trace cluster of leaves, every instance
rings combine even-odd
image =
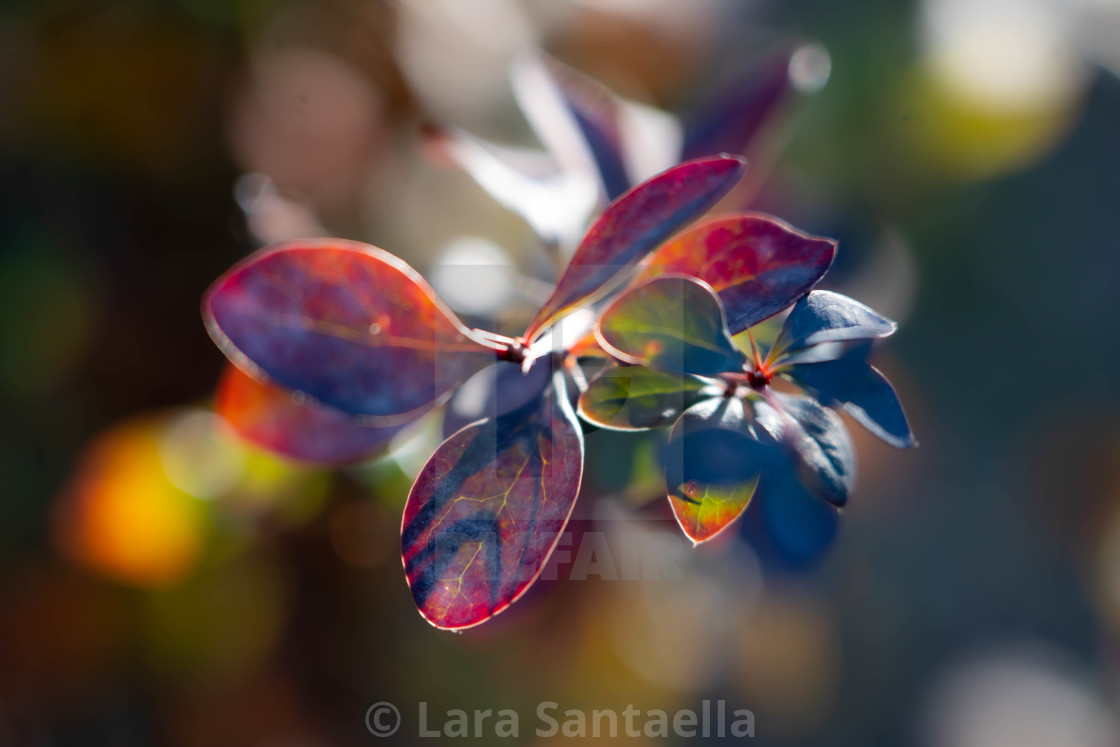
[[[208,331],[233,364],[219,389],[219,407],[250,439],[292,456],[324,462],[347,462],[368,456],[415,419],[446,402],[465,381],[485,370],[494,387],[486,414],[451,433],[423,467],[409,494],[402,522],[402,552],[408,583],[421,614],[437,628],[458,629],[480,624],[507,608],[534,583],[561,535],[579,493],[583,470],[583,433],[575,410],[590,424],[624,431],[672,427],[665,463],[668,498],[684,531],[695,543],[710,539],[742,514],[755,491],[795,475],[806,488],[837,506],[845,503],[855,473],[851,440],[834,409],[842,408],[890,443],[904,448],[914,441],[893,389],[867,361],[868,341],[893,333],[894,323],[840,294],[812,290],[833,262],[837,244],[802,233],[772,217],[757,213],[724,214],[680,231],[730,192],[746,171],[745,160],[727,155],[690,160],[663,171],[615,198],[581,238],[552,293],[518,337],[466,327],[412,268],[380,248],[341,240],[301,241],[261,250],[225,273],[206,294],[202,308]],[[610,120],[589,116],[605,111],[584,83],[566,86],[565,98],[594,153],[609,194],[622,189],[623,178],[606,179],[618,150]],[[765,352],[755,343],[750,328],[793,306],[780,333]],[[587,384],[582,365],[590,359],[608,363]],[[569,328],[591,310],[592,330]],[[742,332],[751,340],[745,352],[732,338]]]
[[[752,338],[749,356],[736,346],[731,335],[772,314],[758,308],[757,298],[738,296],[742,283],[725,285],[718,294],[705,279],[728,281],[728,276],[709,267],[702,278],[666,273],[628,291],[606,310],[595,329],[599,342],[620,363],[599,373],[579,399],[579,412],[587,421],[608,429],[635,430],[672,426],[665,469],[668,494],[677,521],[695,544],[712,539],[744,512],[761,480],[773,479],[784,486],[782,472],[792,469],[806,489],[840,508],[846,503],[855,477],[854,449],[846,427],[832,408],[842,408],[883,440],[902,449],[915,445],[914,438],[893,387],[867,360],[868,341],[894,333],[896,324],[846,296],[827,291],[811,291],[797,300],[770,349],[763,353]],[[704,225],[682,237],[682,241],[700,241],[711,228],[729,221],[741,227],[767,220],[758,216],[738,216]],[[789,299],[791,287],[771,288],[765,298],[776,303]],[[817,258],[832,255],[829,242],[804,238],[802,248],[816,241]],[[776,378],[797,386],[799,393],[778,391]],[[795,268],[809,271],[812,260]]]
[[[722,152],[751,154],[754,143],[766,142],[765,133],[786,113],[797,96],[788,69],[798,49],[785,47],[769,55],[747,78],[739,79],[681,117],[620,97],[601,83],[541,53],[532,53],[516,59],[511,70],[512,91],[529,124],[546,148],[546,152],[510,148],[489,142],[458,129],[430,126],[425,129],[431,143],[437,144],[494,199],[525,219],[546,246],[572,247],[578,240],[593,213],[643,180],[678,163]],[[762,172],[756,161],[751,178],[758,182]]]

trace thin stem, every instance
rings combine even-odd
[[[753,335],[753,331],[748,330],[748,338],[750,343],[753,359],[754,366],[756,370],[761,370],[763,367],[762,361],[758,345]]]
[[[585,375],[576,357],[568,354],[564,359],[564,365],[570,375],[575,383],[581,394],[587,391],[589,385]]]

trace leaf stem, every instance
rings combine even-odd
[[[581,394],[587,391],[589,385],[576,356],[568,355],[564,357],[563,364],[579,390]]]

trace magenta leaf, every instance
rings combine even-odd
[[[745,170],[743,159],[723,156],[692,161],[676,166],[639,185],[611,204],[586,234],[553,292],[526,331],[524,337],[530,343],[546,328],[577,306],[591,299],[626,266],[639,260],[683,225],[708,209],[740,179]]]
[[[778,219],[760,213],[744,213],[711,219],[689,228],[650,254],[634,283],[670,273],[691,275],[705,281],[718,293],[725,309],[730,333],[736,334],[787,308],[814,286],[828,270],[836,253],[836,241],[806,235]]]
[[[212,338],[234,364],[259,378],[266,378],[285,388],[302,392],[320,403],[363,417],[372,425],[394,425],[411,420],[443,401],[454,387],[495,358],[494,351],[483,346],[442,303],[421,277],[401,260],[375,247],[355,242],[328,240],[295,242],[260,251],[234,267],[217,281],[203,299],[203,315]]]
[[[231,364],[227,364],[218,387],[214,410],[235,429],[238,434],[251,443],[290,458],[322,464],[343,464],[367,459],[385,447],[405,425],[377,427],[361,425],[354,417],[330,408],[302,401],[295,393],[272,384],[259,382]]]
[[[583,448],[582,431],[567,398],[562,372],[558,371],[537,397],[514,411],[466,426],[442,444],[422,470],[407,500],[402,527],[402,550],[408,583],[421,613],[435,628],[458,629],[481,624],[508,608],[534,583],[563,531],[579,491],[582,474]]]

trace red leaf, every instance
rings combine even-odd
[[[729,330],[736,334],[790,306],[820,280],[832,263],[836,250],[836,241],[806,235],[778,219],[759,213],[745,213],[715,218],[693,226],[652,253],[633,283],[637,284],[667,273],[691,275],[707,282],[719,295],[726,312]]]
[[[591,299],[626,266],[639,260],[682,226],[705,211],[729,191],[744,173],[746,166],[744,159],[723,156],[692,161],[678,165],[639,185],[611,204],[586,234],[553,292],[526,331],[524,337],[530,343],[546,328],[577,306]]]
[[[203,313],[210,335],[233,363],[255,377],[268,379],[288,389],[303,392],[320,403],[367,418],[367,424],[385,426],[411,421],[447,398],[452,388],[494,359],[494,352],[483,346],[439,300],[424,280],[401,260],[373,246],[341,240],[295,241],[256,253],[219,278],[203,299]]]
[[[261,447],[295,459],[319,463],[338,464],[353,462],[367,458],[385,446],[404,426],[375,427],[361,425],[353,417],[332,409],[302,401],[296,393],[275,385],[259,382],[231,364],[226,366],[217,390],[215,409],[243,438]]]
[[[402,550],[408,583],[421,614],[437,628],[458,629],[481,624],[506,609],[529,588],[541,572],[567,522],[579,491],[582,472],[583,436],[564,390],[563,373],[556,372],[537,398],[515,411],[467,426],[443,443],[425,466],[412,489],[403,515]]]

